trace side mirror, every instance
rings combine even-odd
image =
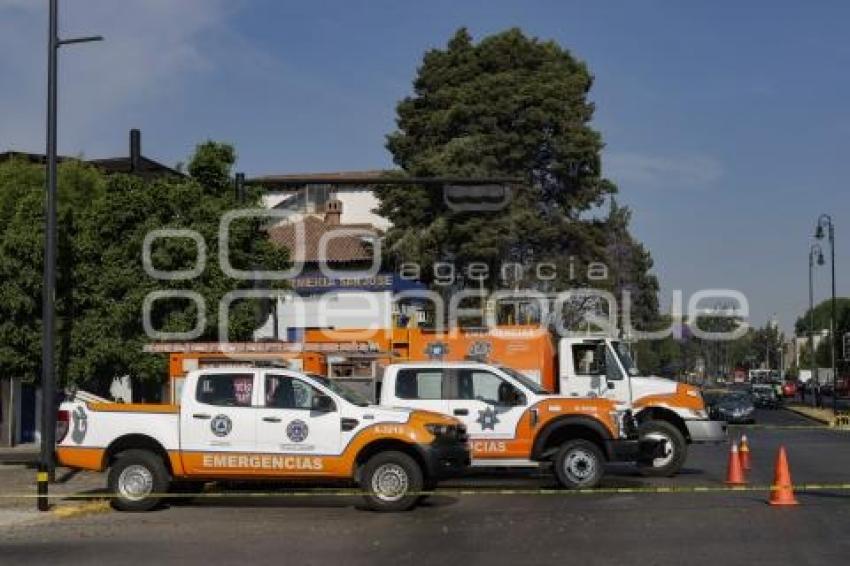
[[[325,413],[334,412],[336,409],[334,401],[329,397],[325,395],[316,395],[312,398],[311,405],[311,410]]]

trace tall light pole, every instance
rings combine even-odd
[[[815,260],[819,266],[824,264],[824,260],[821,246],[817,243],[810,245],[809,256],[809,333],[810,357],[811,377],[814,381],[813,385],[818,383],[817,368],[815,357],[814,330],[814,305],[813,282],[813,275]]]
[[[832,398],[833,412],[837,407],[837,372],[835,340],[836,320],[836,296],[834,227],[832,219],[830,215],[824,213],[818,217],[815,237],[819,240],[824,238],[824,228],[828,228],[828,239],[830,244],[831,266],[831,320],[830,329],[832,376],[833,385]]]
[[[37,478],[38,510],[48,511],[48,482],[55,473],[54,451],[56,418],[56,378],[54,354],[56,265],[57,253],[57,190],[56,186],[57,144],[57,88],[58,50],[63,45],[103,40],[101,36],[93,36],[61,40],[58,35],[58,0],[49,0],[48,57],[47,98],[47,134],[46,151],[47,165],[44,274],[43,286],[42,393],[41,453]]]

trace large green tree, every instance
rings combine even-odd
[[[159,381],[166,376],[164,357],[142,352],[143,345],[151,341],[142,327],[142,304],[149,292],[161,290],[189,290],[199,293],[205,301],[207,318],[201,339],[218,339],[218,303],[228,291],[252,288],[252,282],[227,278],[218,264],[218,239],[221,216],[230,209],[260,206],[259,195],[251,192],[247,203],[237,203],[227,180],[235,155],[230,145],[207,142],[199,146],[188,168],[196,177],[164,177],[147,180],[131,175],[106,176],[96,169],[78,161],[64,162],[59,169],[59,265],[57,291],[59,383],[77,383],[87,388],[103,392],[113,377],[128,374],[136,380]],[[43,167],[15,161],[0,166],[0,373],[38,380],[40,374],[42,268],[43,264]],[[191,229],[203,236],[207,249],[206,267],[196,279],[170,281],[153,278],[143,269],[142,252],[146,234],[157,229]],[[258,220],[233,222],[229,244],[233,265],[240,269],[280,269],[286,265],[286,253],[269,243]],[[159,271],[189,270],[198,261],[194,242],[185,238],[159,238],[152,245],[152,262]],[[198,319],[195,304],[183,299],[167,299],[156,302],[151,314],[154,329],[172,332],[191,330]],[[255,304],[245,301],[234,303],[230,318],[230,339],[248,339],[256,326]]]
[[[419,264],[423,281],[433,283],[432,265],[436,262],[451,262],[459,272],[475,261],[488,264],[490,277],[482,284],[491,289],[504,287],[554,291],[588,284],[588,263],[607,262],[610,245],[607,220],[584,217],[617,190],[615,185],[602,175],[602,137],[591,125],[594,107],[588,98],[593,79],[585,64],[554,42],[529,37],[516,28],[474,42],[465,28],[458,30],[445,48],[427,51],[413,83],[413,93],[397,105],[397,130],[388,136],[387,146],[396,164],[410,177],[509,177],[523,180],[508,204],[499,210],[478,211],[449,206],[442,192],[431,186],[383,186],[376,190],[381,202],[377,212],[393,221],[385,244],[390,262],[410,262]],[[500,276],[500,266],[506,262],[529,266],[545,262],[557,266],[555,280],[540,280],[531,266],[507,285]],[[648,255],[630,240],[625,243],[636,258],[629,267],[641,261],[643,269],[651,266]],[[457,286],[477,288],[480,283],[461,280]],[[611,288],[611,279],[593,285]]]

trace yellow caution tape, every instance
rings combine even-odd
[[[419,492],[414,495],[454,495],[458,496],[499,495],[511,496],[534,495],[558,495],[563,496],[613,494],[674,494],[697,493],[752,492],[768,492],[781,486],[764,484],[760,485],[729,486],[723,485],[619,487],[605,487],[573,490],[541,488],[532,489],[472,488],[439,488],[431,492]],[[292,491],[266,491],[258,492],[228,491],[216,492],[212,491],[195,494],[165,493],[151,494],[151,497],[175,499],[216,498],[250,498],[267,497],[272,498],[329,496],[350,497],[367,495],[365,491],[358,489],[317,488],[308,490]],[[818,491],[850,491],[850,483],[809,483],[790,486],[796,492]],[[100,500],[118,497],[114,494],[104,493],[72,494],[52,495],[56,498],[70,500]],[[0,494],[0,499],[15,499],[38,498],[37,494]]]

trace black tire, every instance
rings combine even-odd
[[[389,451],[379,453],[371,457],[364,466],[360,475],[360,486],[366,493],[364,497],[367,507],[373,511],[384,512],[395,512],[408,510],[415,506],[421,495],[424,485],[423,472],[419,465],[413,458],[401,452]],[[381,489],[383,476],[385,490]],[[389,493],[394,488],[395,492]]]
[[[553,459],[554,471],[556,478],[562,487],[569,489],[589,489],[597,486],[604,475],[605,458],[601,449],[593,442],[581,439],[575,439],[564,442]]]
[[[148,511],[158,506],[169,489],[170,476],[160,456],[148,450],[131,449],[118,454],[111,466],[108,477],[108,486],[112,495],[111,504],[116,510],[136,512]],[[134,486],[139,487],[137,496],[130,496],[130,492]],[[133,478],[134,474],[138,480],[134,485]]]
[[[671,477],[678,473],[683,466],[687,457],[687,443],[681,431],[674,425],[668,422],[659,420],[649,420],[640,424],[639,431],[641,439],[649,436],[666,440],[666,449],[670,451],[664,457],[638,463],[642,474],[649,477]]]

